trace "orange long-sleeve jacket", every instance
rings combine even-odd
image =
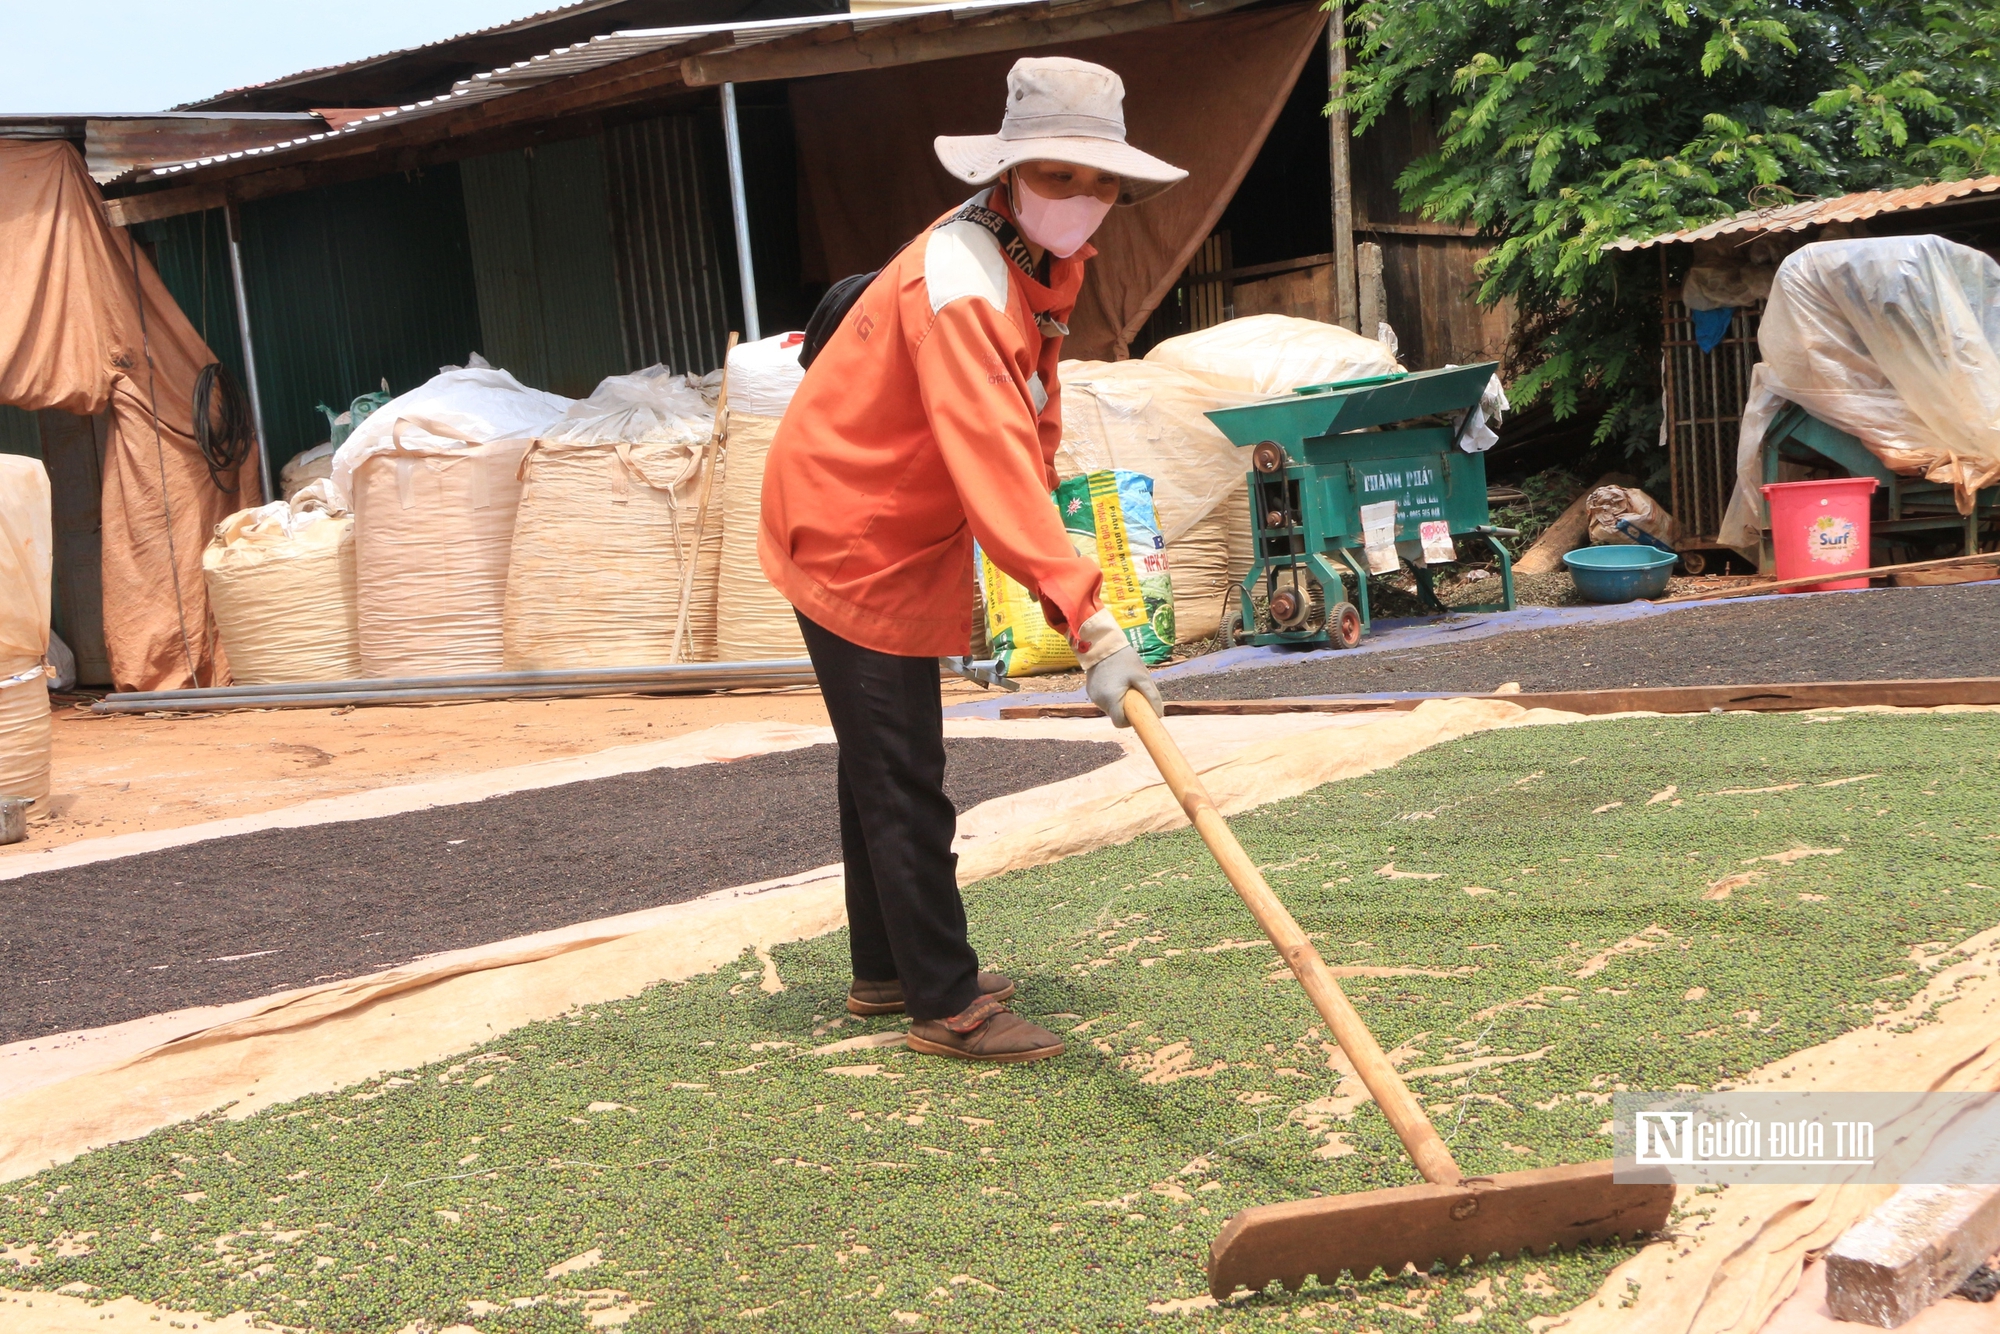
[[[942,221],[902,250],[863,292],[809,368],[776,433],[764,473],[759,554],[766,575],[794,606],[819,625],[871,650],[906,656],[944,656],[968,652],[975,540],[1005,572],[1039,595],[1051,623],[1072,633],[1101,608],[1101,572],[1094,558],[1076,554],[1053,502],[1055,452],[1060,441],[1059,328],[1073,310],[1091,248],[1049,262],[1047,286],[1021,272],[988,229],[971,220]],[[996,189],[985,203],[1006,214],[1005,189]]]

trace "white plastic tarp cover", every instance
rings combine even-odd
[[[1279,395],[1302,386],[1390,374],[1403,369],[1391,348],[1339,326],[1282,314],[1264,314],[1242,317],[1161,342],[1146,354],[1145,361],[1176,367],[1218,387],[1262,395]]]
[[[494,368],[475,356],[473,366],[446,369],[423,385],[396,398],[369,415],[335,452],[332,476],[342,496],[353,497],[353,474],[364,458],[397,448],[396,424],[401,423],[400,446],[421,452],[455,451],[474,443],[530,439],[544,434],[570,408],[572,400],[523,385],[505,370]]]
[[[586,443],[646,443],[700,445],[713,433],[714,413],[701,392],[699,383],[658,364],[631,374],[604,378],[589,397],[571,404],[561,419],[541,435],[542,439]]]
[[[1739,437],[1737,486],[1718,536],[1724,544],[1748,553],[1757,550],[1765,520],[1759,452],[1765,430],[1786,401],[1855,436],[1893,471],[1953,485],[1960,513],[1969,513],[1976,489],[2000,481],[2000,264],[1980,251],[1927,235],[1820,242],[1801,248],[1781,264],[1760,328],[1761,362],[1755,369]]]

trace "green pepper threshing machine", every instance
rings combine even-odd
[[[1482,537],[1494,552],[1501,576],[1502,602],[1452,608],[1459,611],[1511,610],[1515,604],[1511,556],[1500,539],[1517,533],[1490,525],[1484,455],[1459,448],[1497,363],[1486,363],[1300,388],[1288,396],[1205,413],[1233,444],[1253,446],[1249,490],[1254,547],[1254,564],[1240,585],[1239,643],[1354,646],[1371,623],[1363,507],[1393,502],[1393,542],[1414,567],[1420,603],[1440,613],[1447,609],[1436,599],[1430,564],[1452,537]],[[1390,530],[1380,527],[1375,545],[1386,546]],[[1344,578],[1356,581],[1353,601],[1346,594]],[[1265,600],[1261,616],[1253,596],[1261,588]]]

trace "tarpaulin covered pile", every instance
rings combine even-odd
[[[2000,482],[2000,263],[1981,252],[1932,235],[1819,242],[1796,251],[1779,267],[1759,332],[1761,354],[1741,423],[1737,486],[1718,534],[1725,545],[1752,553],[1764,522],[1760,452],[1765,430],[1787,401],[1856,437],[1892,471],[1952,485],[1960,514],[1970,514],[1976,490]]]
[[[100,196],[75,148],[66,142],[0,140],[0,404],[85,415],[111,410],[102,497],[104,631],[115,685],[125,691],[224,684],[229,672],[209,612],[201,561],[212,530],[227,514],[262,503],[256,452],[219,488],[192,438],[193,385],[200,368],[217,360],[179,309],[143,252],[106,218]]]

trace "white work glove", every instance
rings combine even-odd
[[[1120,728],[1130,727],[1124,704],[1126,693],[1134,688],[1147,698],[1156,713],[1164,714],[1162,701],[1143,662],[1107,610],[1101,610],[1083,623],[1075,638],[1076,652],[1086,672],[1085,692],[1092,701]]]

